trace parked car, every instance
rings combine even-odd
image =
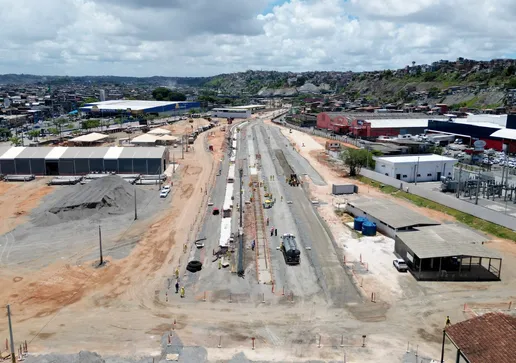
[[[395,259],[393,262],[394,267],[400,272],[406,272],[408,271],[408,267],[404,260],[402,259]]]

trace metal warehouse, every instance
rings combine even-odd
[[[147,174],[160,174],[165,171],[168,161],[168,150],[164,147],[43,147],[0,147],[0,174],[7,174],[62,175],[80,175],[95,172],[134,173]]]
[[[127,100],[113,100],[111,101],[89,103],[80,108],[80,111],[86,113],[96,113],[100,115],[109,115],[125,113],[132,114],[147,114],[172,115],[181,114],[189,110],[200,108],[200,103],[196,102],[178,101],[179,102],[159,101]]]

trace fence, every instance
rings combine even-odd
[[[446,194],[425,189],[412,184],[395,179],[367,169],[362,169],[360,174],[375,181],[408,191],[411,193],[435,202],[460,211],[488,221],[515,231],[516,225],[516,218],[508,215],[504,215],[490,209],[464,201],[458,199],[452,196]]]

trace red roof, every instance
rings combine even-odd
[[[445,331],[448,336],[463,353],[470,363],[512,363],[516,362],[515,351],[516,353],[516,317],[511,316],[501,313],[489,313],[484,315],[449,326]]]

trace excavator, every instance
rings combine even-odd
[[[289,185],[292,186],[296,187],[299,186],[300,182],[297,176],[297,174],[291,174],[289,179],[288,180]]]

